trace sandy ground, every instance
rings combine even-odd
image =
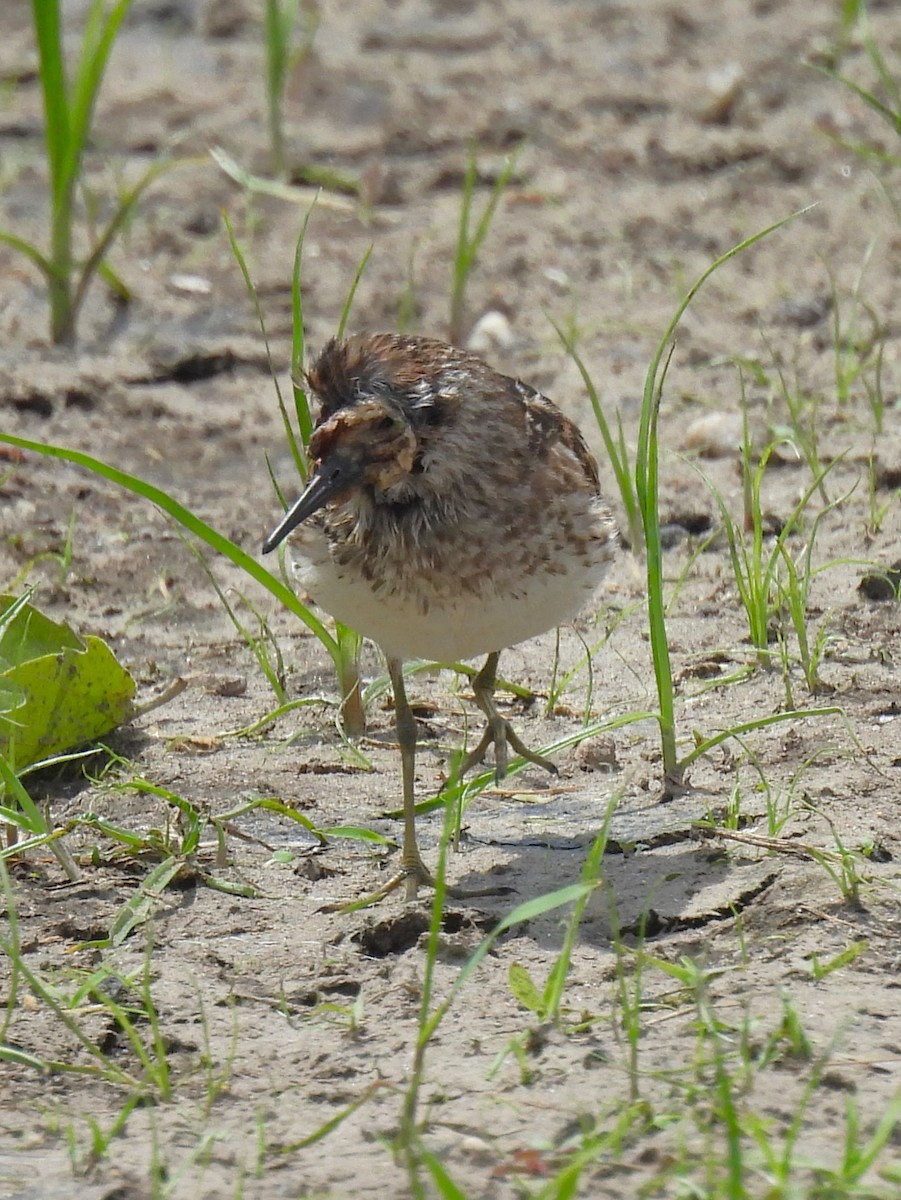
[[[505,934],[464,987],[428,1052],[423,1111],[426,1141],[469,1197],[531,1195],[583,1137],[631,1111],[636,1124],[617,1151],[587,1167],[580,1195],[599,1197],[720,1194],[705,1175],[704,1158],[722,1161],[723,1130],[704,1116],[711,1075],[699,1057],[697,995],[627,951],[644,929],[648,953],[671,964],[686,955],[711,972],[702,996],[732,1041],[782,1048],[758,1057],[741,1102],[781,1140],[820,1061],[824,1080],[809,1094],[801,1159],[837,1164],[850,1098],[867,1134],[900,1090],[898,605],[859,593],[866,565],[899,559],[899,350],[897,176],[873,173],[835,138],[891,141],[861,101],[816,70],[839,38],[837,6],[825,3],[479,0],[323,3],[315,48],[288,89],[290,157],[361,179],[365,203],[319,204],[310,221],[303,264],[307,340],[316,349],[333,332],[355,268],[371,244],[350,325],[447,335],[451,264],[467,146],[478,147],[481,204],[506,152],[522,143],[516,170],[470,281],[467,337],[488,310],[503,313],[510,336],[484,345],[490,362],[542,389],[578,420],[599,456],[607,494],[623,514],[584,389],[548,319],[575,328],[604,405],[633,442],[645,367],[681,296],[718,253],[794,211],[817,206],[716,273],[683,321],[663,400],[661,481],[673,662],[681,743],[794,706],[841,709],[727,741],[692,766],[687,793],[664,804],[654,721],[631,723],[558,754],[558,784],[530,770],[474,796],[448,875],[467,886],[502,881],[505,895],[448,908],[435,981],[441,997],[480,938],[518,904],[576,880],[609,805],[616,802],[602,878],[580,928],[564,1003],[584,1019],[579,1032],[526,1035],[536,1022],[509,991],[509,966],[520,963],[542,984],[563,942],[559,912]],[[88,1076],[0,1063],[0,1196],[134,1200],[145,1197],[405,1196],[410,1183],[391,1153],[414,1046],[429,912],[392,897],[375,911],[338,915],[333,905],[373,890],[397,864],[397,850],[337,839],[324,849],[282,816],[256,811],[229,824],[224,868],[208,828],[199,865],[253,893],[226,896],[189,870],[118,949],[93,949],[154,864],[121,856],[99,833],[72,834],[84,877],[69,885],[49,857],[18,864],[13,882],[28,965],[71,996],[86,973],[106,965],[127,997],[147,964],[173,1079],[173,1100],[134,1109],[104,1160],[91,1162],[88,1117],[109,1129],[128,1093]],[[267,171],[259,15],[254,4],[136,3],[100,101],[89,178],[98,197],[162,152],[187,160],[153,186],[112,256],[135,299],[123,310],[93,289],[74,351],[49,346],[43,290],[25,261],[0,247],[0,400],[5,431],[86,450],[164,487],[253,554],[278,513],[265,458],[290,492],[293,483],[262,338],[222,225],[228,212],[258,288],[281,384],[289,383],[291,257],[306,205],[241,191],[208,158],[216,144],[253,172]],[[0,568],[7,585],[35,584],[44,610],[108,639],[149,697],[180,676],[189,689],[110,739],[119,761],[32,782],[60,822],[87,811],[140,831],[176,823],[172,805],[122,784],[143,778],[217,817],[251,797],[276,796],[321,826],[355,824],[398,837],[399,765],[387,696],[372,702],[366,739],[350,749],[335,732],[334,679],[323,648],[259,589],[218,561],[215,578],[260,605],[285,657],[290,697],[322,697],[252,736],[234,736],[275,707],[275,698],[179,531],[147,503],[77,469],[31,456],[10,464],[0,486]],[[503,675],[535,695],[508,708],[527,743],[543,747],[593,722],[653,709],[642,562],[625,551],[593,614],[503,656]],[[743,386],[756,445],[788,433],[761,486],[770,528],[778,529],[812,485],[802,441],[833,468],[787,545],[796,559],[815,535],[808,621],[822,651],[820,694],[811,695],[797,666],[756,669],[742,613],[710,481],[736,519],[742,510],[736,430]],[[46,227],[39,92],[25,0],[0,11],[0,225],[41,241]],[[462,680],[435,672],[417,677],[420,796],[435,795],[474,714]],[[73,1066],[90,1061],[55,1015],[23,987],[7,1038],[19,1049]],[[125,1067],[139,1068],[108,1011],[86,1003],[75,1007],[83,1031]],[[637,1067],[630,1078],[622,986],[643,995]],[[891,5],[872,6],[884,54],[901,62],[901,22]],[[364,1104],[323,1141],[282,1153],[362,1097]],[[843,895],[838,860],[809,857],[842,846],[859,889],[855,904]],[[441,812],[420,819],[423,851],[434,862]],[[812,1059],[790,1051],[793,1012],[812,1042]],[[844,67],[864,81],[867,62],[853,45]],[[859,943],[846,965],[823,975],[816,968]],[[363,658],[367,680],[385,671],[371,647]],[[881,350],[882,429],[872,402]],[[764,1174],[750,1173],[748,1195],[765,1195]],[[778,826],[780,853],[759,842]],[[901,1157],[896,1138],[876,1167]],[[71,561],[59,563],[71,523]]]

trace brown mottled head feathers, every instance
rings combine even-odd
[[[388,334],[378,334],[367,337],[358,336],[342,341],[331,339],[307,374],[309,386],[322,402],[322,415],[325,419],[341,408],[352,406],[361,399],[379,398],[400,403],[411,412],[428,406],[433,400],[437,377],[451,348],[430,339],[406,337]]]
[[[578,428],[548,399],[526,384],[498,373],[473,355],[434,339],[386,334],[330,340],[307,374],[308,386],[321,402],[320,437],[310,447],[316,458],[343,433],[365,418],[358,406],[378,402],[400,419],[405,419],[423,445],[435,444],[442,431],[454,426],[458,435],[483,436],[493,428],[495,436],[487,442],[499,452],[505,440],[518,444],[524,433],[528,451],[536,461],[545,461],[553,449],[570,453],[584,475],[584,482],[597,492],[599,484],[596,464]]]

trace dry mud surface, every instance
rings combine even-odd
[[[556,785],[529,769],[473,798],[448,876],[467,886],[503,883],[506,894],[447,908],[434,985],[441,998],[483,935],[518,904],[576,880],[611,799],[617,798],[603,874],[580,928],[564,1002],[585,1028],[525,1037],[536,1024],[507,986],[513,962],[543,983],[563,942],[560,913],[538,917],[501,937],[457,998],[428,1052],[422,1111],[426,1142],[469,1197],[532,1195],[591,1126],[608,1129],[630,1100],[621,982],[637,978],[630,951],[643,924],[650,954],[671,963],[686,955],[712,971],[707,998],[723,1028],[778,1040],[787,1000],[813,1043],[813,1059],[760,1064],[742,1101],[780,1140],[822,1055],[832,1056],[804,1117],[803,1160],[837,1163],[849,1096],[869,1132],[901,1088],[898,605],[860,594],[864,563],[899,559],[899,335],[897,176],[873,173],[835,139],[888,137],[860,101],[814,68],[837,38],[837,5],[644,1],[323,3],[315,50],[288,91],[291,156],[362,178],[367,203],[320,204],[310,220],[305,257],[306,338],[315,349],[333,332],[356,265],[373,245],[350,321],[355,329],[409,328],[446,337],[450,272],[467,146],[478,146],[481,203],[506,151],[525,143],[470,285],[469,328],[489,309],[504,313],[512,336],[483,350],[493,364],[541,388],[579,421],[599,455],[607,493],[622,514],[584,389],[547,319],[574,323],[604,404],[633,442],[646,363],[686,288],[720,252],[799,208],[817,207],[716,273],[682,323],[661,410],[661,506],[673,534],[665,559],[680,737],[687,740],[796,706],[835,707],[840,713],[781,723],[723,744],[693,764],[685,794],[663,804],[656,726],[646,719],[559,753]],[[224,895],[189,869],[118,949],[92,950],[155,864],[123,856],[97,832],[71,835],[83,878],[68,884],[49,855],[18,864],[13,877],[24,961],[69,994],[102,963],[128,988],[146,963],[173,1079],[173,1099],[135,1108],[105,1160],[91,1163],[89,1117],[109,1129],[128,1094],[91,1076],[0,1064],[0,1197],[403,1197],[411,1185],[391,1153],[415,1043],[429,911],[392,897],[375,910],[342,916],[331,909],[376,887],[398,863],[398,850],[337,839],[323,849],[297,825],[259,809],[228,824],[224,867],[208,827],[198,864],[253,894]],[[288,385],[291,259],[305,205],[240,191],[207,157],[216,144],[254,172],[267,169],[258,6],[176,3],[138,3],[116,49],[100,105],[89,176],[98,196],[160,152],[190,159],[153,186],[112,257],[135,299],[122,311],[93,289],[74,351],[48,345],[44,294],[25,261],[0,248],[0,403],[5,431],[85,450],[164,487],[253,554],[278,512],[265,461],[293,488],[262,337],[221,223],[229,213],[261,297],[279,380]],[[144,501],[77,469],[31,455],[9,463],[0,488],[0,567],[5,585],[35,584],[44,610],[108,639],[149,697],[180,676],[188,690],[111,738],[119,764],[31,781],[60,823],[87,811],[141,832],[177,822],[163,798],[114,786],[142,778],[217,816],[256,796],[277,797],[320,826],[356,824],[398,837],[399,765],[386,694],[373,701],[361,757],[336,734],[333,673],[320,644],[228,564],[212,563],[220,588],[238,588],[262,609],[286,660],[290,697],[322,697],[252,736],[234,736],[275,707],[273,695],[198,562],[173,525]],[[820,695],[811,695],[798,668],[755,669],[726,545],[708,478],[737,519],[742,497],[734,432],[743,385],[757,444],[790,425],[789,397],[822,463],[837,461],[787,546],[797,559],[815,530],[808,628],[822,655]],[[703,1162],[723,1155],[723,1129],[698,1118],[697,1005],[663,969],[645,966],[637,1089],[660,1124],[586,1169],[580,1195],[682,1195],[677,1176],[714,1196]],[[594,647],[592,679],[583,666],[549,707],[556,639],[549,635],[504,654],[502,674],[535,695],[508,708],[528,745],[545,746],[593,721],[654,709],[641,561],[624,551],[595,611],[560,633],[558,679]],[[25,0],[7,0],[0,11],[2,226],[43,241],[46,224],[38,83]],[[434,796],[474,716],[464,683],[447,672],[417,676],[420,797]],[[92,1061],[52,1012],[23,986],[7,1038],[21,1050],[76,1067]],[[763,506],[774,529],[812,484],[804,454],[784,444],[763,479]],[[140,1070],[108,1011],[84,1003],[75,1011],[83,1032],[129,1069]],[[840,845],[855,853],[858,903],[843,896],[839,868],[807,854]],[[872,6],[883,51],[901,62],[901,24],[893,5]],[[360,1098],[366,1101],[325,1139],[283,1154]],[[421,817],[423,853],[434,862],[441,812]],[[872,401],[879,345],[885,423],[877,436]],[[815,969],[860,942],[847,964],[818,979]],[[385,670],[371,647],[363,659],[368,680]],[[866,62],[852,47],[845,68],[866,79]],[[782,852],[758,844],[777,820]],[[704,817],[744,841],[699,832]],[[763,1175],[748,1175],[748,1195],[764,1195]],[[524,1056],[496,1059],[519,1036]],[[901,1157],[896,1139],[877,1166]]]

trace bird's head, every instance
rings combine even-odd
[[[320,405],[319,418],[307,448],[314,467],[304,491],[263,545],[264,553],[272,550],[296,527],[326,505],[343,503],[364,492],[375,503],[405,503],[423,490],[430,463],[430,454],[443,429],[453,425],[457,391],[453,367],[458,351],[433,340],[380,334],[330,341],[308,373],[306,382]]]

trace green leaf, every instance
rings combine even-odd
[[[346,825],[326,828],[322,832],[328,838],[343,838],[371,843],[376,845],[387,846],[397,845],[393,839],[384,836],[373,830],[363,827]]]
[[[0,596],[0,753],[9,759],[15,770],[102,737],[129,718],[136,689],[132,676],[119,664],[109,647],[98,637],[90,636],[82,640],[67,626],[55,623],[28,603],[10,596]]]
[[[526,1008],[540,1017],[544,1016],[546,1009],[544,999],[533,981],[526,968],[517,962],[510,963],[508,974],[508,985],[513,996]]]
[[[78,649],[82,647],[79,639],[68,628],[58,625],[30,605],[27,596],[16,598],[4,595],[0,600],[0,669],[6,670],[47,654],[51,654],[65,648]]]
[[[135,927],[147,921],[153,914],[157,907],[162,894],[172,881],[182,866],[181,859],[170,856],[156,866],[144,879],[139,890],[118,912],[111,926],[109,936],[109,944],[114,947],[119,946]]]

